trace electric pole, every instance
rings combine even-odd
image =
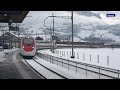
[[[50,17],[54,18],[53,19],[53,33],[52,38],[53,44],[53,48],[52,52],[54,53],[54,49],[55,49],[54,45],[55,41],[54,30],[54,19],[55,17],[60,18],[67,19],[71,19],[71,16],[54,16],[54,12],[52,15],[53,16],[48,16],[44,21],[44,27],[45,25],[45,21]]]
[[[71,14],[72,26],[72,54],[71,58],[74,58],[74,54],[73,43],[73,32],[74,34],[73,29],[73,12],[72,10]]]
[[[54,13],[52,14],[53,18],[53,53],[55,53],[54,50],[54,45],[55,41],[54,30]]]

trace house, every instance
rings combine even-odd
[[[6,32],[0,36],[0,43],[4,43],[9,44],[10,41],[10,45],[14,47],[18,46],[18,43],[20,39],[20,36],[18,39],[18,35],[13,34],[8,32]]]

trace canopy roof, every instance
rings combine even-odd
[[[0,23],[7,23],[11,21],[13,23],[22,23],[22,22],[28,13],[30,11],[0,11]]]

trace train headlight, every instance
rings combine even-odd
[[[36,47],[31,47],[34,49]]]
[[[24,46],[23,47],[24,49]]]

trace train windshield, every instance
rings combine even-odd
[[[32,45],[34,43],[34,39],[32,38],[24,38],[23,41],[24,44],[28,45]]]

